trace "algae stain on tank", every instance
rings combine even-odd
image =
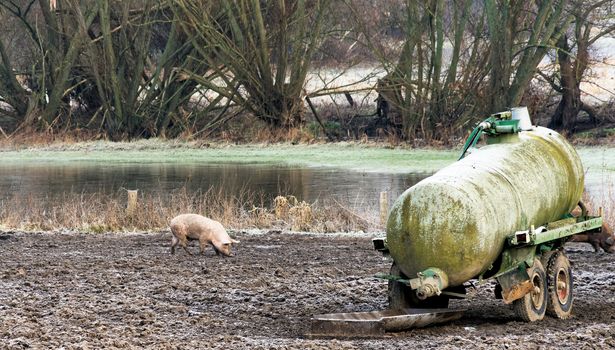
[[[580,200],[583,190],[583,169],[578,155],[572,146],[560,135],[550,129],[535,127],[528,131],[520,131],[517,137],[508,137],[503,143],[493,143],[474,150],[467,156],[408,189],[393,204],[387,225],[387,242],[391,255],[402,272],[407,276],[412,277],[429,268],[439,268],[447,274],[449,286],[460,285],[486,271],[501,253],[506,236],[520,230],[526,230],[531,225],[539,226],[559,219],[571,211]]]

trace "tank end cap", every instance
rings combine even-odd
[[[418,273],[416,278],[409,280],[410,289],[416,290],[416,294],[419,299],[423,300],[431,296],[440,295],[442,291],[448,286],[448,277],[444,271],[438,268],[430,268]]]

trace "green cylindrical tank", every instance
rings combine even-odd
[[[560,219],[577,205],[582,195],[584,174],[580,158],[574,149],[561,135],[547,128],[537,127],[504,137],[501,143],[491,144],[476,149],[464,158],[450,165],[406,190],[393,205],[387,222],[387,242],[391,256],[399,268],[406,276],[416,277],[417,273],[433,268],[442,270],[448,276],[448,286],[460,285],[488,270],[502,251],[507,236],[517,231],[530,229],[530,225],[538,226]]]

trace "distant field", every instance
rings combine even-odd
[[[277,164],[312,167],[332,167],[364,171],[372,171],[398,173],[408,172],[435,171],[454,161],[458,154],[458,150],[450,150],[387,148],[380,146],[345,143],[306,145],[277,144],[273,145],[217,145],[206,148],[195,148],[190,145],[158,141],[140,141],[132,143],[119,143],[99,142],[83,143],[67,146],[49,147],[0,152],[0,156],[3,164],[31,162],[80,162],[151,163],[161,162],[178,163],[226,163]]]
[[[1,166],[13,163],[76,162],[153,163],[163,162],[176,163],[232,163],[277,164],[312,167],[332,167],[363,171],[372,171],[396,173],[428,171],[435,171],[455,161],[460,150],[392,148],[381,145],[368,145],[356,143],[340,143],[305,145],[278,144],[234,145],[217,144],[203,148],[198,148],[192,144],[153,140],[145,140],[129,143],[92,142],[80,143],[71,145],[0,151]],[[593,179],[599,176],[611,176],[615,174],[615,147],[577,147],[589,177]]]

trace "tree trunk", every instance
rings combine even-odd
[[[16,115],[20,118],[24,118],[28,110],[29,95],[27,91],[21,87],[17,80],[13,71],[12,66],[2,40],[0,40],[0,94],[4,96],[4,98],[14,109]]]
[[[510,84],[511,68],[511,51],[510,47],[512,46],[511,33],[509,26],[509,10],[508,6],[498,6],[498,2],[494,0],[485,0],[485,9],[487,17],[490,38],[490,64],[489,97],[489,109],[491,113],[502,111],[507,107],[508,103],[507,97]]]
[[[569,47],[567,35],[563,35],[557,42],[559,67],[560,73],[560,84],[562,91],[562,97],[556,110],[548,126],[555,129],[563,130],[569,132],[574,132],[577,117],[580,111],[582,106],[580,90],[580,82],[578,78],[577,69],[580,67],[579,62],[573,62],[569,53],[571,48]],[[583,54],[577,54],[577,60],[582,59]]]

